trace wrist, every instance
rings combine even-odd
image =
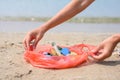
[[[44,24],[39,27],[38,28],[39,32],[44,33],[48,31],[48,26],[45,24]]]
[[[116,43],[119,43],[120,41],[120,34],[116,34],[112,36],[112,40]]]

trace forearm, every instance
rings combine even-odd
[[[116,44],[120,42],[120,34],[115,34],[111,36],[111,40],[115,43],[116,43]]]
[[[66,6],[57,14],[51,19],[40,27],[43,29],[44,33],[45,32],[51,28],[52,28],[60,24],[61,23],[62,23],[71,18],[82,11],[94,1],[95,0],[73,0]]]

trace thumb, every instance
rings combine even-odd
[[[104,56],[103,51],[101,51],[103,47],[101,46],[103,45],[100,45],[94,49],[93,52],[95,54],[97,54],[92,56],[96,62],[101,61]],[[99,54],[99,55],[98,56],[98,54]]]
[[[98,53],[101,49],[103,47],[100,46],[98,46],[90,52],[94,53]]]

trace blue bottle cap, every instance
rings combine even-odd
[[[66,55],[70,54],[70,52],[68,48],[62,48],[61,53],[62,54],[66,56]]]

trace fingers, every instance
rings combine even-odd
[[[36,48],[36,45],[37,45],[40,39],[43,37],[44,34],[45,33],[41,32],[41,30],[39,30],[38,28],[27,33],[27,35],[25,37],[23,41],[24,47],[26,50],[31,50],[32,49],[32,50]],[[33,48],[33,49],[32,48]]]
[[[108,57],[104,54],[106,53],[101,53],[103,54],[91,56],[97,61],[101,61],[105,59],[106,58]]]
[[[26,36],[23,41],[24,46],[25,50],[32,50],[36,48],[36,46],[38,43],[40,39],[40,36],[36,37],[30,36]]]
[[[103,47],[101,46],[100,48],[100,46],[95,50],[98,51],[99,54],[92,56],[92,57],[98,61],[102,61],[107,58],[110,57],[114,48],[110,47],[113,45],[103,45]],[[102,50],[102,51],[101,52],[101,50]]]
[[[103,45],[101,43],[100,45],[96,47],[96,48],[92,50],[92,53],[97,54],[90,57],[92,57],[94,62],[97,62],[101,60],[104,55],[102,54],[104,53],[101,53],[102,48],[103,50]],[[98,56],[98,54],[99,54],[99,55]]]
[[[93,63],[93,62],[97,62],[97,60],[90,55],[88,55],[87,61]]]
[[[111,56],[112,53],[110,51],[106,50],[104,50],[101,54],[97,55],[95,55],[92,57],[98,61],[102,61],[107,58]]]
[[[32,37],[30,33],[28,33],[25,37],[23,41],[23,43],[25,50],[30,50],[30,44],[32,40]]]
[[[30,45],[31,39],[28,35],[28,37],[25,37],[23,41],[24,48],[27,50],[30,50]]]
[[[102,48],[102,46],[100,45],[98,46],[94,49],[92,51],[94,54],[98,53]]]
[[[33,49],[35,49],[37,44],[38,44],[39,40],[40,40],[39,36],[34,40],[33,45]]]
[[[27,49],[30,50],[30,48],[31,38],[29,36],[26,40]]]

